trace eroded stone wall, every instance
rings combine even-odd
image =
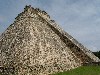
[[[14,67],[15,73],[17,75],[45,75],[52,74],[52,73],[64,71],[72,69],[82,65],[83,62],[94,61],[82,50],[86,50],[82,47],[83,48],[76,46],[80,44],[72,41],[75,40],[68,34],[63,31],[53,20],[50,20],[50,16],[45,12],[38,9],[35,9],[29,6],[27,6],[23,12],[16,17],[16,19],[13,24],[9,26],[5,32],[4,32],[0,38],[0,42],[1,60],[1,66],[8,68],[10,67]]]
[[[56,24],[54,20],[51,20],[47,13],[45,13],[39,10],[39,11],[36,10],[39,16],[43,19],[45,20],[43,21],[46,21],[49,25],[49,27],[51,27],[52,31],[53,29],[55,33],[56,31],[57,36],[58,34],[61,39],[66,45],[68,47],[72,50],[79,59],[81,59],[81,60],[83,63],[88,62],[100,62],[100,59],[97,57],[89,50],[80,43],[70,35],[59,27],[60,26]]]
[[[73,68],[77,67],[81,65],[81,63],[80,59],[76,57],[74,53],[69,49],[71,48],[66,47],[66,45],[56,33],[49,25],[49,24],[38,15],[34,12],[35,13],[31,13],[35,10],[29,9],[19,15],[19,17],[17,17],[15,22],[11,25],[10,26],[2,35],[0,42],[0,47],[2,60],[1,60],[3,68],[4,67],[14,67],[15,69],[16,74],[21,75],[26,75],[30,74],[31,75],[45,75],[57,72],[59,72],[72,69]]]

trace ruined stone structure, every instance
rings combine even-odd
[[[20,13],[16,18],[13,24],[10,25],[6,30],[0,37],[0,67],[4,69],[6,68],[7,69],[11,68],[14,70],[14,74],[17,75],[47,75],[58,72],[66,71],[78,67],[87,62],[99,62],[100,60],[94,55],[93,55],[91,51],[90,51],[81,44],[78,42],[71,36],[60,28],[54,21],[55,20],[51,20],[49,15],[44,11],[42,11],[39,9],[35,9],[30,6],[26,6],[24,10],[24,12]],[[11,75],[10,73],[7,75]]]

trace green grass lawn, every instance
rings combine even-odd
[[[77,68],[69,71],[57,73],[58,74],[52,74],[55,75],[100,75],[100,66],[83,66],[78,68]]]

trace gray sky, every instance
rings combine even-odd
[[[100,50],[100,29],[99,31],[100,25],[100,0],[0,0],[0,34],[4,31],[5,31],[8,26],[13,23],[15,17],[24,10],[25,5],[30,5],[36,8],[36,7],[42,9],[40,10],[45,10],[51,17],[51,18],[55,20],[57,24],[59,24],[64,30],[70,34],[81,43],[85,46],[92,51],[95,51]]]

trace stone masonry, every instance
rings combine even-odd
[[[51,20],[49,15],[44,11],[39,10],[41,9],[35,8],[37,9],[30,7],[32,6],[26,6],[24,10],[24,12],[20,13],[15,19],[14,23],[10,25],[0,37],[0,69],[8,69],[10,68],[14,70],[15,71],[10,72],[10,70],[8,74],[6,73],[8,75],[30,75],[47,75],[58,72],[66,71],[80,66],[87,62],[99,62],[100,60],[94,55],[93,55],[91,51],[90,51],[77,41],[71,36],[60,28],[59,25],[56,24],[54,20]],[[4,71],[0,73],[5,73],[5,71]],[[11,73],[13,72],[13,74]]]

